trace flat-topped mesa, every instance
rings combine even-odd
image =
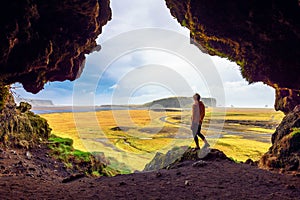
[[[25,89],[30,92],[35,93],[41,90],[46,82],[51,81],[56,81],[73,80],[79,77],[84,67],[85,55],[91,52],[97,45],[95,40],[101,32],[103,27],[111,17],[111,10],[109,6],[109,0],[69,0],[65,1],[57,0],[51,2],[34,0],[27,1],[21,0],[5,0],[0,2],[0,85],[8,85],[17,82],[22,83]]]
[[[201,50],[209,54],[227,58],[232,61],[235,61],[240,67],[242,75],[250,83],[262,81],[276,89],[276,95],[275,109],[288,113],[292,111],[296,104],[300,104],[300,81],[298,72],[300,67],[300,8],[298,0],[281,1],[273,0],[261,1],[257,0],[251,1],[243,1],[237,0],[229,1],[207,0],[166,0],[167,5],[170,10],[172,15],[177,18],[178,22],[190,30],[191,41],[197,45]]]

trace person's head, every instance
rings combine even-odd
[[[200,101],[201,96],[197,93],[196,94],[195,93],[193,97],[194,101]]]

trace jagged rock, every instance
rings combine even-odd
[[[296,108],[297,105],[300,104],[300,90],[296,90],[285,88],[279,88],[275,87],[276,91],[275,106],[275,110],[280,110],[284,112],[286,114],[292,111],[296,111],[300,108]]]
[[[300,171],[300,116],[300,112],[292,112],[287,114],[277,128],[275,132],[272,136],[272,145],[267,153],[261,158],[260,162],[260,166],[265,168],[278,169],[280,168],[289,171]]]
[[[61,0],[47,1],[32,0],[28,1],[10,0],[3,0],[0,4],[0,84],[7,85],[17,82],[22,83],[25,89],[30,92],[36,93],[41,90],[46,82],[51,81],[56,81],[73,80],[79,77],[84,67],[85,55],[91,52],[94,48],[99,49],[95,41],[104,26],[111,17],[111,10],[109,6],[109,0],[87,0],[83,1],[75,0],[59,1]]]
[[[300,8],[298,0],[280,1],[268,0],[263,2],[259,0],[249,1],[231,0],[233,1],[205,0],[166,0],[167,5],[173,15],[181,25],[187,27],[190,31],[191,42],[195,44],[203,51],[209,54],[227,58],[235,62],[240,65],[242,76],[251,83],[261,81],[268,85],[273,86],[276,90],[276,98],[275,109],[284,111],[286,114],[294,109],[295,104],[300,104],[300,85],[298,72],[300,67],[300,52],[299,48],[300,44]]]
[[[182,156],[185,151],[188,147],[184,146],[185,147],[175,147],[173,148],[165,154],[161,153],[162,152],[157,152],[153,159],[147,164],[146,163],[144,170],[142,171],[149,171],[161,169],[166,167]]]
[[[20,102],[19,106],[15,109],[17,109],[21,111],[19,112],[24,113],[31,110],[32,107],[29,103],[25,102]]]
[[[181,162],[187,160],[199,160],[199,159],[207,161],[213,161],[218,159],[225,160],[230,160],[223,152],[217,149],[204,149],[206,152],[206,154],[199,157],[198,152],[193,150],[194,149],[188,149],[183,155],[180,160]],[[204,150],[202,149],[201,149],[200,152]]]
[[[206,162],[204,161],[211,161],[218,160],[218,159],[231,161],[222,151],[215,149],[204,149],[205,153],[200,153],[204,151],[203,150],[197,151],[189,147],[183,146],[185,147],[175,147],[169,151],[165,154],[158,152],[157,153],[153,159],[147,164],[146,165],[143,171],[157,170],[165,168],[166,169],[170,169],[182,167],[184,161],[196,161],[195,164],[199,161],[201,161],[200,163],[194,165],[202,165],[204,166]],[[201,156],[199,158],[199,152]]]
[[[32,107],[28,103],[24,103],[17,107],[14,101],[13,96],[9,92],[9,90],[7,86],[1,87],[0,85],[0,93],[6,94],[0,97],[1,101],[2,107],[0,107],[0,142],[7,146],[18,147],[24,147],[28,149],[31,146],[35,146],[39,144],[42,140],[47,140],[50,134],[51,130],[46,120],[28,110]]]

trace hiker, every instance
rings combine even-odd
[[[196,146],[195,150],[199,150],[200,149],[199,145],[198,136],[203,140],[205,144],[204,144],[203,148],[206,148],[210,146],[203,134],[201,132],[200,133],[202,124],[205,114],[205,107],[202,101],[200,101],[201,97],[197,92],[193,97],[194,103],[192,106],[192,114],[191,118],[192,122],[191,129],[193,133],[194,140],[196,144]]]

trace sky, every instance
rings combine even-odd
[[[18,83],[14,92],[21,98],[42,99],[52,100],[55,105],[92,105],[115,104],[139,104],[166,97],[175,96],[191,96],[196,92],[200,93],[202,97],[216,97],[218,106],[251,107],[273,107],[275,93],[274,89],[261,83],[249,84],[242,78],[238,65],[225,59],[214,56],[209,56],[203,53],[197,48],[189,43],[189,30],[181,26],[171,15],[163,0],[111,0],[112,18],[104,28],[102,33],[96,41],[101,45],[101,50],[88,55],[83,73],[79,79],[73,82],[68,81],[47,83],[42,91],[34,95],[26,92]]]

